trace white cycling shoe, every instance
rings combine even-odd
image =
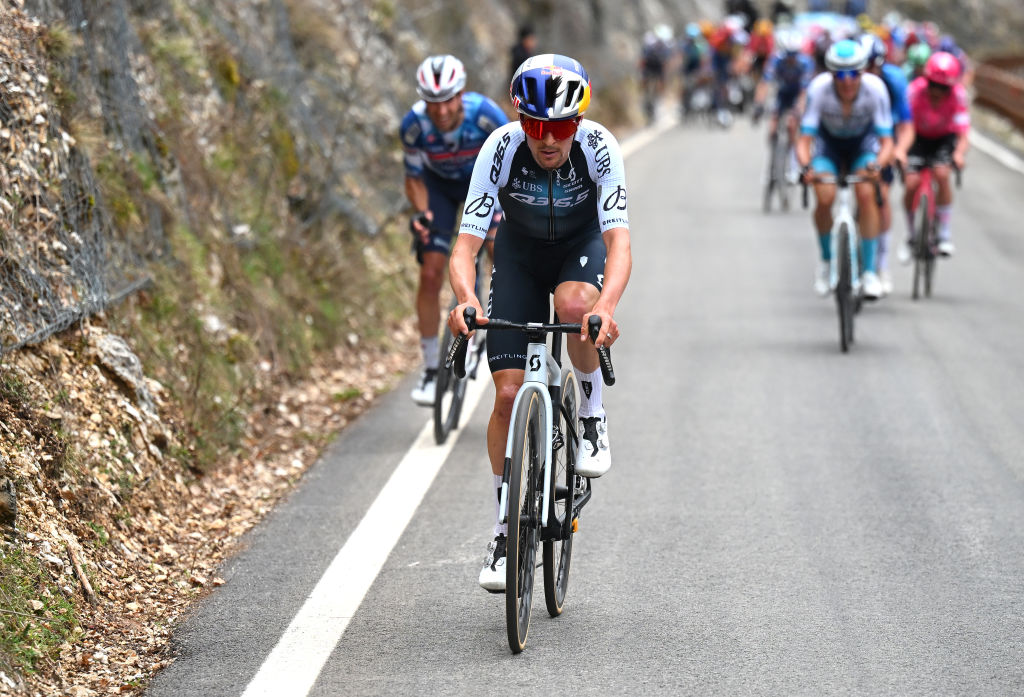
[[[897,258],[901,265],[906,266],[910,265],[913,260],[913,254],[912,249],[913,239],[909,238],[898,246],[897,251]]]
[[[830,289],[830,263],[826,261],[820,261],[815,271],[814,284],[814,289],[817,294],[822,297],[829,295]]]
[[[955,244],[949,239],[939,241],[938,246],[938,252],[941,257],[952,257],[955,252]]]
[[[866,271],[861,276],[861,285],[864,297],[869,300],[877,300],[882,297],[883,293],[882,283],[878,275],[874,272],[870,271]]]
[[[879,272],[879,276],[881,284],[882,296],[888,296],[894,291],[894,287],[891,273],[887,270]]]
[[[577,453],[576,474],[587,478],[597,478],[608,472],[611,466],[606,417],[581,417],[580,422],[580,435]]]
[[[411,392],[411,396],[416,405],[429,407],[434,406],[438,369],[423,369],[419,383]]]
[[[493,593],[500,593],[506,590],[506,576],[507,540],[505,535],[497,535],[492,542],[488,542],[487,553],[479,577],[479,585],[486,590]]]

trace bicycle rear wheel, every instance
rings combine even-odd
[[[842,224],[839,229],[837,243],[839,270],[837,286],[835,290],[840,332],[840,347],[842,352],[847,352],[850,345],[853,341],[853,319],[854,311],[852,293],[852,262],[850,250],[850,232],[846,224]]]
[[[772,196],[775,191],[780,185],[778,178],[778,158],[779,160],[778,134],[770,139],[769,156],[767,171],[763,195],[763,212],[768,213],[771,211]]]
[[[556,448],[553,454],[551,478],[551,489],[554,494],[548,525],[561,528],[568,515],[571,526],[575,493],[575,475],[569,471],[575,469],[577,453],[578,389],[574,371],[567,367],[562,369],[562,383],[561,406],[558,413],[558,430],[561,440],[561,446]],[[543,542],[543,556],[544,584],[546,607],[551,617],[562,614],[567,587],[574,534],[570,533],[566,539],[548,539]]]
[[[519,653],[525,648],[529,627],[536,562],[541,492],[538,488],[542,478],[545,447],[542,424],[543,403],[537,392],[531,392],[530,396],[520,401],[514,416],[512,459],[509,481],[506,577],[506,621],[508,642],[513,653]]]
[[[467,379],[459,379],[454,374],[454,368],[446,370],[442,364],[438,370],[434,404],[434,430],[435,442],[439,445],[443,444],[452,430],[458,427],[466,386]],[[442,351],[442,356],[446,356],[453,340],[450,329],[445,325],[440,344]]]
[[[917,233],[915,237],[913,253],[914,257],[914,267],[912,291],[912,299],[918,300],[927,285],[926,276],[930,273],[928,267],[928,258],[930,254],[930,239],[931,234],[928,217],[928,194],[921,194],[918,207],[920,217],[917,226]]]

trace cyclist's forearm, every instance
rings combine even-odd
[[[629,232],[627,228],[614,228],[604,233],[604,237],[607,250],[603,283],[600,296],[595,306],[595,310],[599,308],[613,314],[626,288],[631,272],[631,254]]]
[[[954,154],[964,158],[969,147],[969,139],[967,133],[963,133],[958,136],[957,143],[955,147]]]
[[[912,120],[896,125],[896,150],[902,153],[907,153],[912,145],[915,137],[915,134]]]
[[[878,165],[883,167],[891,163],[893,151],[893,139],[890,137],[884,137],[880,139],[880,144],[878,156]]]
[[[474,234],[460,233],[457,238],[449,263],[449,273],[450,283],[459,304],[467,302],[475,296],[476,270],[475,260],[484,240]]]
[[[418,212],[427,210],[429,206],[429,198],[427,189],[423,180],[417,177],[405,176],[405,193],[410,203]]]
[[[811,146],[812,138],[806,135],[802,135],[797,139],[795,147],[797,162],[801,167],[805,167],[809,165],[811,160]]]

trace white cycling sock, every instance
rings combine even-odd
[[[605,416],[602,400],[602,377],[600,368],[589,374],[583,373],[574,367],[574,372],[579,385],[581,401],[579,407],[579,417]]]
[[[495,503],[495,518],[494,535],[507,535],[507,524],[500,524],[500,503],[502,479],[502,475],[493,475],[496,494]]]
[[[439,338],[435,336],[433,337],[421,337],[420,344],[424,362],[424,366],[428,369],[436,369],[439,365]]]
[[[937,205],[935,210],[938,226],[938,238],[942,241],[948,241],[951,237],[950,222],[951,218],[952,204],[946,205]]]
[[[877,268],[880,272],[888,270],[888,262],[889,236],[890,232],[889,230],[881,231],[878,237],[877,258]]]

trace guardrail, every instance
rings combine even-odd
[[[974,82],[976,93],[975,102],[993,108],[1007,117],[1020,129],[1024,132],[1024,55],[1010,55],[990,59],[977,66]]]

